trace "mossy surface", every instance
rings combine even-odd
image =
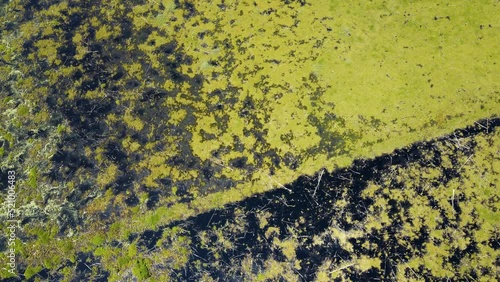
[[[500,109],[498,50],[498,4],[491,1],[443,1],[399,2],[373,1],[369,3],[330,1],[167,1],[13,1],[0,3],[0,151],[2,187],[5,192],[4,174],[10,168],[18,175],[17,219],[20,223],[19,272],[31,275],[42,266],[41,275],[72,277],[127,279],[133,277],[158,279],[153,260],[138,246],[139,257],[119,257],[131,236],[171,224],[271,190],[280,188],[285,194],[297,176],[330,172],[350,166],[354,160],[373,158],[414,143],[444,135],[485,118],[497,117]],[[276,279],[281,273],[291,280],[302,266],[290,251],[301,243],[284,230],[271,226],[264,235],[287,260],[271,257],[263,262],[269,269],[247,279]],[[196,240],[177,230],[186,241],[175,243],[162,239],[174,249],[164,251],[174,269],[181,269],[195,256],[187,246]],[[440,177],[440,171],[427,169],[424,175],[403,175],[397,181],[413,185],[420,178]],[[349,242],[360,232],[330,231],[341,239],[346,250],[356,250]],[[221,231],[213,234],[222,241],[218,254],[235,247],[231,236]],[[367,254],[359,258],[362,272],[381,262]],[[414,198],[422,208],[410,209],[405,217],[428,213],[425,199]],[[382,212],[378,221],[366,221],[369,227],[382,228],[393,220]],[[391,205],[387,198],[374,199],[372,214]],[[498,214],[479,207],[477,213],[491,223]],[[273,218],[267,212],[259,216],[259,225],[267,226]],[[482,179],[473,179],[463,185],[483,185]],[[252,268],[252,256],[244,256],[246,267]],[[3,207],[0,218],[7,219],[7,212]],[[349,260],[338,265],[348,270]],[[484,192],[494,196],[496,189],[492,188]],[[445,268],[436,277],[450,274]],[[442,162],[455,166],[453,158]],[[457,240],[461,249],[468,242]],[[170,258],[177,249],[179,259]],[[37,232],[50,226],[48,233]],[[27,243],[31,252],[22,251]],[[459,184],[450,189],[458,193]],[[408,265],[422,263],[408,260]],[[481,152],[490,152],[486,145]]]
[[[87,277],[108,271],[110,280],[131,276],[166,281],[360,281],[372,280],[401,281],[442,280],[477,280],[492,281],[497,277],[499,204],[497,194],[499,182],[500,119],[480,121],[476,126],[456,131],[452,134],[429,142],[420,142],[374,159],[357,161],[351,166],[332,173],[321,171],[313,176],[302,176],[287,185],[290,191],[284,189],[267,192],[160,228],[132,234],[118,246],[115,240],[103,243],[100,237],[91,241],[103,245],[90,263],[100,265],[99,269],[81,269],[80,277]]]

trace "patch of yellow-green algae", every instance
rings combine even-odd
[[[349,165],[355,158],[376,156],[420,140],[435,137],[483,118],[499,114],[498,75],[498,4],[487,1],[460,1],[450,4],[435,1],[390,3],[379,1],[364,3],[333,1],[315,1],[304,5],[282,1],[219,1],[208,3],[193,3],[192,12],[185,8],[186,1],[151,1],[135,5],[110,0],[93,8],[100,17],[93,16],[77,28],[71,40],[75,45],[75,58],[80,60],[93,53],[88,37],[95,31],[94,40],[108,42],[123,31],[121,26],[113,24],[124,14],[131,19],[133,35],[138,37],[146,29],[154,30],[142,41],[129,39],[120,48],[131,54],[139,50],[145,57],[126,56],[118,63],[106,65],[111,72],[122,66],[126,79],[142,80],[145,86],[178,92],[177,96],[165,98],[161,106],[170,108],[169,119],[160,121],[142,118],[132,109],[141,105],[139,90],[124,89],[115,103],[124,111],[104,117],[110,129],[122,122],[126,128],[152,136],[163,125],[176,126],[193,117],[195,122],[184,123],[191,136],[188,143],[192,156],[219,169],[215,174],[219,179],[230,179],[234,185],[227,191],[214,187],[200,191],[200,187],[189,187],[188,191],[196,197],[189,203],[176,203],[176,195],[160,198],[159,206],[174,203],[170,207],[146,211],[147,194],[139,187],[159,188],[158,179],[169,177],[175,181],[201,178],[199,169],[180,168],[166,163],[165,159],[184,154],[183,137],[171,135],[164,137],[165,149],[156,150],[159,140],[142,144],[129,138],[118,140],[127,153],[143,154],[143,158],[131,165],[136,171],[147,174],[131,189],[141,198],[139,207],[124,210],[106,240],[127,237],[130,233],[149,229],[245,198],[257,193],[280,187],[302,174],[311,174],[325,166],[329,170]],[[64,45],[60,23],[69,21],[68,13],[81,12],[77,6],[61,3],[34,13],[34,19],[20,23],[19,32],[3,33],[0,47],[2,83],[14,83],[15,95],[8,95],[2,90],[0,140],[4,141],[0,151],[3,167],[11,167],[22,153],[27,161],[23,165],[21,183],[34,188],[23,192],[21,205],[45,211],[54,221],[64,200],[43,200],[52,191],[64,190],[59,198],[64,199],[80,183],[92,177],[92,173],[78,170],[67,183],[52,183],[31,173],[33,166],[45,173],[61,136],[73,132],[66,120],[57,126],[46,126],[51,118],[44,100],[62,78],[70,78],[84,68],[69,65],[56,54]],[[59,241],[69,245],[87,246],[90,233],[102,233],[109,228],[98,222],[98,212],[124,206],[125,195],[101,191],[126,173],[117,170],[116,165],[106,158],[104,144],[84,148],[84,152],[101,168],[93,183],[97,196],[83,208],[88,220],[92,220],[90,231],[75,230],[79,237]],[[171,82],[159,47],[174,41],[178,49],[192,59],[192,64],[180,64],[180,72],[191,79],[201,74],[203,82],[195,92],[188,82]],[[70,86],[64,85],[66,104],[79,98],[102,99],[114,95],[101,83],[92,91],[79,90],[84,81],[75,79]],[[29,140],[19,148],[15,127],[25,131],[45,129],[49,137]],[[14,1],[3,7],[5,14],[21,21],[25,2]],[[24,63],[16,59],[33,34],[37,35]],[[148,276],[141,268],[143,260],[122,262],[121,267],[136,266],[138,275]],[[27,76],[33,67],[42,64],[50,66],[38,77]],[[157,69],[164,79],[148,80],[151,68]],[[232,160],[246,156],[245,167],[234,167]],[[123,88],[126,83],[123,78],[115,83]],[[236,150],[236,136],[243,149]],[[165,56],[170,60],[176,60],[175,53]],[[62,106],[64,101],[60,96],[55,104]],[[36,243],[37,250],[48,248]]]
[[[499,70],[497,62],[498,22],[494,12],[499,8],[490,2],[458,2],[451,4],[435,2],[421,2],[387,3],[379,1],[364,3],[333,1],[314,1],[303,6],[282,4],[276,1],[253,3],[242,1],[222,3],[223,8],[215,8],[214,3],[195,3],[197,14],[183,22],[185,28],[173,31],[177,25],[157,20],[163,17],[181,17],[179,10],[166,10],[153,17],[147,17],[143,11],[153,10],[160,3],[154,2],[134,8],[136,27],[151,25],[174,37],[193,58],[192,72],[204,74],[205,82],[199,94],[206,105],[195,103],[197,123],[192,131],[191,147],[195,156],[225,167],[225,175],[239,182],[234,190],[218,192],[192,201],[195,212],[238,200],[255,193],[279,187],[303,173],[311,174],[322,167],[329,169],[346,166],[355,158],[376,156],[416,141],[441,135],[457,127],[472,124],[475,120],[497,114],[499,105],[498,82],[494,79]],[[238,169],[226,167],[233,157],[248,156],[247,165],[254,165],[254,152],[262,153],[272,149],[280,156],[290,153],[301,160],[296,170],[283,166],[272,176],[267,175],[271,160],[266,159],[252,171],[241,174]],[[211,92],[230,87],[238,87],[240,102],[225,107],[222,113],[207,111],[207,106],[220,101],[208,98]],[[233,136],[238,136],[245,147],[243,152],[229,151],[215,160],[210,152],[233,144]],[[245,106],[243,97],[251,97],[254,107],[250,111],[253,119],[241,114]],[[338,138],[337,143],[329,141],[330,155],[321,150],[320,140]],[[251,130],[265,132],[265,144],[258,142],[253,134],[244,134]],[[159,44],[168,40],[153,32],[148,38]],[[222,126],[215,121],[219,114],[229,117],[228,125]],[[201,131],[215,135],[212,140],[203,140]],[[319,126],[310,122],[312,116],[319,120]],[[161,224],[173,219],[162,217]]]
[[[405,164],[389,165],[382,173],[380,178],[372,179],[362,193],[362,199],[369,199],[370,204],[361,220],[343,212],[355,206],[362,209],[359,203],[348,202],[341,198],[332,204],[337,213],[333,212],[327,230],[311,235],[297,236],[299,226],[304,223],[300,217],[294,222],[287,222],[289,239],[283,240],[278,239],[281,222],[269,224],[268,219],[273,215],[265,208],[257,212],[258,225],[271,249],[280,249],[286,260],[277,263],[272,257],[265,260],[259,270],[248,268],[252,260],[258,260],[258,256],[248,256],[228,269],[253,281],[261,279],[284,279],[288,281],[303,281],[294,273],[300,273],[301,262],[294,257],[299,249],[312,251],[314,246],[322,246],[326,248],[337,248],[324,243],[332,239],[344,251],[349,252],[351,258],[338,261],[335,257],[324,257],[315,274],[315,281],[352,280],[353,273],[383,273],[387,264],[397,265],[392,273],[384,273],[392,279],[399,281],[420,281],[428,279],[445,279],[456,280],[476,278],[483,281],[495,280],[497,273],[495,264],[499,254],[494,242],[497,238],[499,225],[498,198],[494,193],[498,190],[500,162],[498,154],[500,147],[500,132],[498,128],[493,132],[470,137],[448,138],[443,141],[437,141],[426,149],[421,147],[422,157]],[[234,225],[241,225],[232,220],[222,227],[213,227],[211,232],[215,233],[230,229]],[[342,191],[353,187],[339,185],[331,190]],[[352,225],[348,231],[341,228],[344,220]],[[215,251],[213,244],[207,249]],[[303,256],[304,260],[312,257]],[[439,165],[431,164],[437,161]]]
[[[467,137],[450,137],[430,143],[419,143],[418,149],[422,156],[407,162],[395,164],[390,163],[362,188],[353,186],[352,181],[326,188],[328,192],[337,192],[344,195],[334,199],[326,219],[329,223],[326,230],[309,233],[303,230],[311,228],[302,216],[294,216],[292,221],[285,224],[280,218],[270,219],[281,212],[267,206],[252,206],[245,203],[220,212],[227,214],[234,214],[188,235],[189,228],[201,228],[188,220],[165,229],[164,238],[175,238],[169,240],[161,239],[157,245],[168,246],[173,250],[177,250],[177,256],[163,249],[151,251],[155,261],[165,252],[166,262],[160,265],[182,271],[182,267],[201,276],[206,269],[224,270],[225,277],[255,281],[278,280],[295,281],[313,281],[301,276],[305,260],[317,261],[317,257],[302,255],[299,260],[297,253],[307,251],[313,253],[316,247],[329,254],[319,258],[321,262],[316,268],[314,281],[350,281],[355,277],[372,277],[373,273],[383,274],[391,280],[404,281],[477,279],[484,281],[494,281],[498,271],[495,265],[499,252],[495,248],[499,227],[498,197],[494,194],[498,190],[500,162],[500,129]],[[250,253],[228,265],[222,264],[218,258],[232,253],[235,248],[247,232],[255,232],[256,241],[267,247],[244,246]],[[350,202],[345,199],[350,189],[361,188],[360,202]],[[186,262],[190,239],[199,239],[199,243],[193,247],[191,263]],[[213,254],[213,260],[197,257],[196,251],[201,249]],[[282,254],[280,260],[272,256],[260,257],[259,249],[266,253],[268,247],[272,253]],[[255,226],[249,227],[252,216],[250,211],[255,212]],[[366,210],[354,216],[353,207]],[[351,226],[346,231],[340,226]],[[289,201],[290,206],[299,201]],[[283,225],[287,226],[286,230],[280,229]],[[350,253],[346,259],[345,252]]]
[[[398,279],[408,279],[407,273],[413,279],[422,279],[412,269],[425,268],[433,277],[465,277],[472,270],[479,270],[493,267],[499,253],[492,245],[487,243],[493,235],[497,237],[499,225],[498,201],[494,199],[493,191],[498,191],[500,162],[498,155],[500,148],[498,128],[491,137],[479,136],[471,140],[463,139],[451,140],[444,145],[439,146],[439,150],[443,151],[456,149],[461,150],[467,149],[474,141],[477,145],[474,155],[470,156],[460,153],[455,155],[461,176],[441,185],[432,184],[442,178],[442,167],[426,168],[431,173],[427,178],[421,166],[411,166],[407,169],[394,171],[394,173],[404,185],[404,189],[383,189],[381,185],[372,184],[365,192],[367,196],[374,196],[377,191],[382,193],[374,197],[375,203],[370,208],[370,216],[363,225],[366,230],[381,230],[394,219],[387,217],[387,196],[398,201],[407,200],[412,204],[408,214],[398,214],[402,219],[411,218],[411,221],[406,220],[398,237],[401,243],[408,240],[413,240],[422,235],[421,230],[428,230],[431,241],[422,246],[426,251],[419,257],[408,258],[405,264],[400,265],[398,271]],[[458,267],[448,260],[455,252],[464,251],[473,241],[478,242],[479,254],[465,255]],[[485,281],[493,279],[494,271],[487,276],[480,277]],[[429,197],[435,200],[435,207],[429,203]],[[453,165],[444,163],[443,169]],[[445,222],[443,217],[453,220]],[[443,155],[443,160],[449,156]],[[480,226],[475,228],[471,226]]]

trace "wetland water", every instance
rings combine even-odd
[[[452,248],[442,263],[448,263],[458,269],[463,258],[479,254],[481,243],[498,250],[498,237],[481,242],[475,239],[473,232],[465,229],[481,230],[481,219],[476,217],[468,226],[461,226],[457,218],[475,217],[465,212],[473,205],[466,192],[457,188],[456,199],[443,200],[433,194],[446,192],[446,184],[468,177],[461,170],[476,153],[478,135],[490,139],[498,135],[500,118],[479,121],[474,125],[433,141],[421,142],[374,159],[355,161],[352,166],[332,172],[322,172],[318,183],[319,173],[313,176],[302,176],[285,187],[291,190],[280,189],[255,196],[161,228],[156,231],[149,231],[129,236],[130,243],[136,242],[140,250],[156,252],[159,247],[173,248],[182,237],[190,251],[182,266],[171,268],[171,278],[181,281],[199,281],[206,274],[218,281],[240,281],[244,278],[271,277],[283,281],[293,278],[303,281],[311,281],[339,269],[338,277],[353,281],[394,280],[398,271],[411,277],[440,278],[438,274],[433,275],[424,265],[406,271],[400,267],[415,258],[435,254],[426,250],[426,245],[437,239],[430,235],[437,230],[464,232],[469,241],[464,248]],[[426,200],[429,209],[442,215],[439,225],[428,221],[420,226],[414,221],[421,220],[411,212],[420,202],[410,198],[411,193]],[[422,177],[422,173],[430,169],[436,170],[437,174],[415,185],[405,171],[416,171]],[[377,214],[380,218],[383,213],[387,218],[381,226],[376,227],[369,221]],[[459,138],[465,147],[446,147],[455,138]],[[381,198],[386,200],[386,211],[380,211],[376,204]],[[471,270],[462,277],[478,278],[481,274],[475,270]],[[152,264],[151,272],[157,267],[172,267],[173,263]],[[278,273],[267,275],[270,267],[277,267]],[[451,201],[455,201],[453,205],[453,215],[447,214]],[[406,190],[414,190],[407,194],[397,194]],[[82,267],[82,275],[89,271]],[[452,164],[444,164],[449,158]],[[373,185],[380,185],[374,190]]]
[[[21,226],[16,234],[23,244],[16,244],[19,273],[31,281],[39,277],[72,280],[163,280],[166,276],[176,280],[306,280],[363,279],[368,276],[404,280],[424,277],[486,279],[492,277],[497,240],[497,161],[495,157],[498,134],[481,122],[487,132],[475,134],[452,131],[488,117],[498,117],[498,46],[497,4],[491,1],[383,1],[241,1],[139,0],[43,1],[21,0],[0,3],[0,176],[4,178],[8,169],[15,170],[20,189],[16,202]],[[445,139],[424,143],[414,143],[447,135]],[[13,275],[2,270],[1,279]],[[283,182],[287,188],[274,191]],[[0,234],[0,249],[6,245]],[[6,192],[4,181],[0,191]]]

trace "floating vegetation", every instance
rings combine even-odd
[[[125,241],[95,237],[92,241],[96,248],[93,253],[81,254],[79,260],[95,266],[91,268],[69,262],[65,269],[77,269],[72,273],[81,279],[121,279],[132,274],[138,278],[165,279],[169,276],[172,281],[197,281],[211,279],[215,281],[263,280],[310,281],[362,280],[479,279],[494,279],[497,275],[499,213],[497,192],[500,158],[499,119],[486,120],[433,141],[421,142],[371,160],[357,160],[352,166],[332,172],[321,171],[313,176],[302,176],[282,189],[268,192],[181,221],[177,221],[155,230],[130,234]],[[60,279],[61,273],[39,270],[48,279]]]
[[[7,171],[16,171],[18,193],[16,203],[18,272],[26,279],[161,280],[167,276],[174,280],[244,279],[251,280],[301,280],[364,279],[368,277],[418,279],[425,277],[478,279],[496,273],[484,256],[497,243],[483,244],[497,218],[496,210],[481,206],[486,199],[470,191],[481,189],[494,200],[497,163],[494,157],[499,108],[496,4],[489,1],[428,2],[412,3],[313,1],[215,1],[203,3],[182,0],[136,1],[47,1],[15,0],[0,3],[0,192],[7,194]],[[471,165],[475,160],[484,162],[480,177]],[[2,221],[10,217],[4,201],[0,211]],[[0,232],[0,250],[6,250],[6,235]],[[404,165],[404,149],[410,157]],[[439,219],[431,224],[429,214]],[[449,132],[468,126],[466,131]],[[12,275],[1,272],[1,279]]]

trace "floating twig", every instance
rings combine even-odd
[[[322,169],[319,174],[318,177],[318,181],[312,196],[314,198],[316,194],[316,193],[321,181],[321,179],[324,173],[324,169]]]

